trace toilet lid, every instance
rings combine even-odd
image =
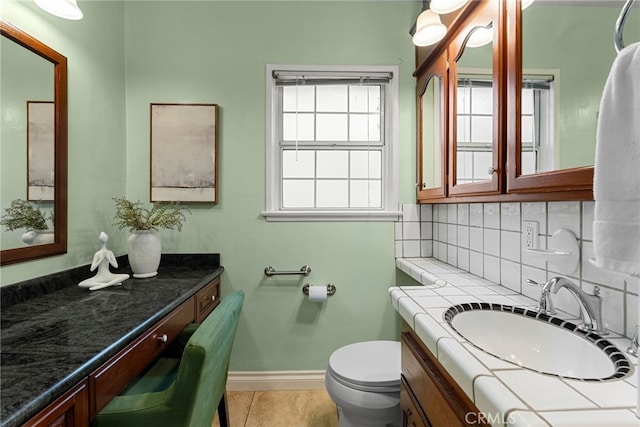
[[[349,383],[362,386],[387,387],[399,385],[401,372],[401,357],[400,342],[392,341],[368,341],[348,345],[340,348],[331,355],[329,361],[329,368],[338,378]]]

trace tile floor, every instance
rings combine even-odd
[[[325,390],[303,390],[287,391],[278,390],[274,391],[260,391],[228,392],[228,402],[230,418],[230,427],[337,427],[338,423],[336,407]],[[217,414],[212,427],[219,427]]]

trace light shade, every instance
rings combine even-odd
[[[447,27],[441,22],[439,15],[428,9],[427,9],[418,16],[416,24],[416,31],[413,37],[413,43],[417,46],[428,46],[436,43],[444,37],[447,31]]]
[[[521,3],[521,10],[524,10],[530,6],[535,0],[522,0]]]
[[[455,11],[459,9],[466,4],[470,0],[431,0],[429,6],[432,11],[438,14],[447,14]]]
[[[465,46],[471,48],[480,47],[492,42],[493,38],[493,30],[491,25],[487,27],[475,27],[472,31],[467,41]]]
[[[65,19],[74,20],[80,20],[84,15],[77,5],[76,0],[34,0],[37,5],[42,9],[51,14]]]

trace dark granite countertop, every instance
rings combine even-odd
[[[2,427],[19,426],[80,381],[175,308],[194,294],[203,286],[222,273],[219,254],[163,254],[157,277],[145,279],[128,279],[120,286],[94,291],[78,287],[78,282],[95,274],[89,271],[89,265],[0,288],[2,305],[1,313],[0,414]],[[129,272],[125,257],[118,257],[120,267],[117,272]]]

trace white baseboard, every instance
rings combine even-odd
[[[319,370],[315,371],[239,371],[235,372],[231,371],[228,373],[227,388],[228,391],[247,391],[270,390],[313,390],[325,388],[324,380],[325,374],[325,370]]]

